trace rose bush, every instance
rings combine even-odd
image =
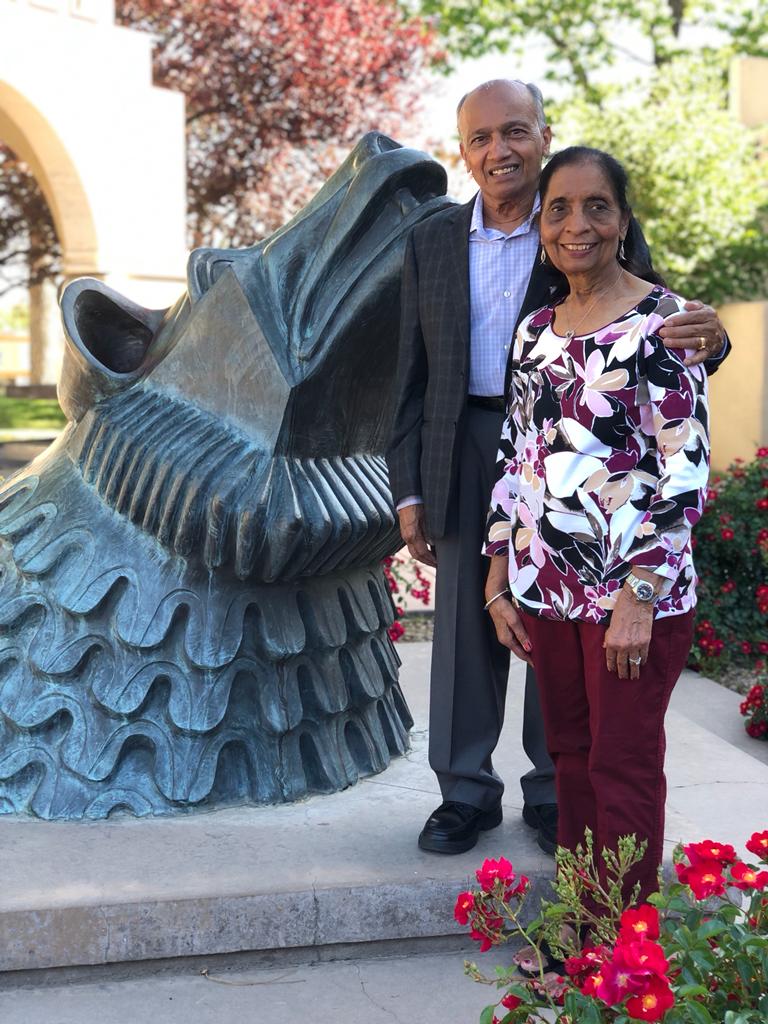
[[[591,837],[574,853],[558,848],[554,903],[542,902],[542,914],[525,928],[520,920],[529,885],[527,877],[517,877],[509,860],[486,860],[476,875],[480,887],[459,894],[454,911],[457,922],[467,926],[483,952],[516,936],[533,945],[513,956],[514,966],[488,979],[473,962],[464,965],[471,978],[505,991],[499,1000],[484,1009],[479,1024],[628,1024],[632,1021],[659,1021],[665,1024],[761,1024],[768,1020],[768,832],[755,832],[745,846],[761,865],[741,861],[733,845],[707,840],[678,847],[673,854],[676,878],[645,904],[625,906],[621,894],[623,878],[644,853],[632,836],[621,839],[617,852],[604,851],[601,870],[595,866]],[[564,960],[564,976],[546,972],[545,943]]]
[[[432,581],[423,572],[418,561],[400,551],[396,555],[385,558],[381,564],[392,596],[395,612],[395,621],[389,629],[389,636],[395,642],[401,640],[407,631],[402,620],[405,612],[398,600],[399,595],[406,594],[427,606],[429,606]]]
[[[738,459],[722,476],[713,476],[704,513],[694,533],[694,558],[699,577],[696,634],[689,664],[712,678],[721,678],[729,668],[748,668],[764,674],[768,657],[768,446],[757,449],[755,460],[747,464]]]

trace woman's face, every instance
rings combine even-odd
[[[617,253],[620,242],[627,230],[629,215],[622,212],[610,182],[598,164],[590,162],[563,166],[553,174],[542,200],[540,223],[541,239],[551,263],[568,277],[585,274],[598,277],[617,265]]]

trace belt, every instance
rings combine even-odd
[[[479,408],[489,411],[498,412],[504,412],[506,407],[506,402],[504,396],[480,396],[471,394],[467,396],[467,404]]]

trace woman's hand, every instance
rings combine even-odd
[[[533,662],[530,654],[532,647],[521,618],[509,597],[508,555],[494,555],[491,559],[489,571],[485,587],[485,600],[489,601],[494,598],[487,610],[491,617],[500,643],[511,650],[517,657],[532,666]]]
[[[520,616],[508,595],[499,598],[489,607],[488,611],[491,616],[499,642],[506,647],[521,660],[533,667],[533,660],[531,656],[532,646]]]
[[[647,660],[653,622],[653,602],[639,602],[625,585],[619,593],[603,643],[606,654],[606,663],[609,671],[618,673],[620,679],[638,679],[641,667]]]

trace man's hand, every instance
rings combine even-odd
[[[675,349],[696,349],[695,353],[685,359],[685,365],[692,366],[718,355],[722,352],[725,336],[725,330],[714,309],[697,300],[685,302],[686,313],[679,313],[669,317],[659,333],[666,346]]]
[[[415,559],[431,567],[436,568],[437,562],[433,551],[428,543],[425,531],[425,524],[424,505],[420,503],[406,506],[398,511],[400,532],[403,540],[406,544],[411,555]]]

